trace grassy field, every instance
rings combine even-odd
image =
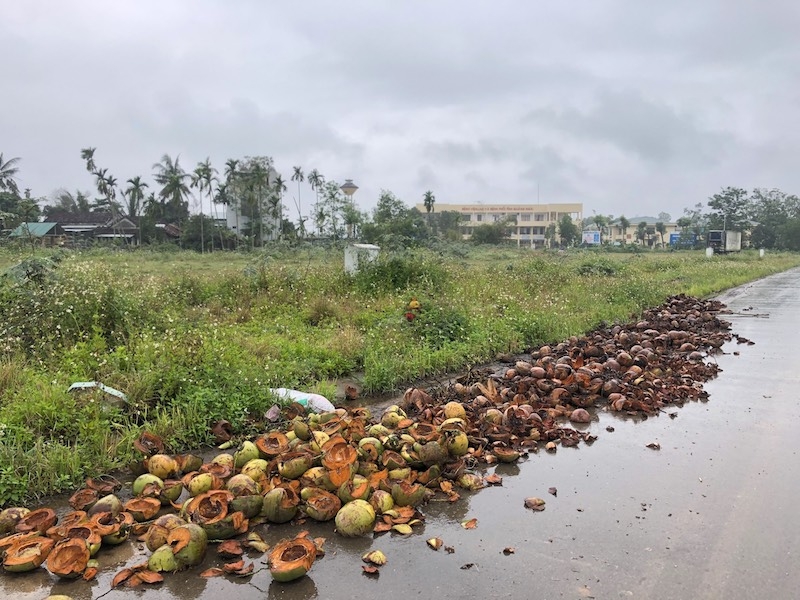
[[[209,423],[226,418],[238,435],[264,429],[263,414],[275,401],[269,386],[316,390],[331,397],[337,377],[359,374],[366,393],[394,390],[412,380],[483,362],[502,352],[521,352],[530,347],[585,332],[602,322],[623,320],[677,292],[706,296],[759,277],[800,265],[800,255],[743,253],[707,259],[702,253],[614,253],[598,252],[536,253],[513,249],[478,249],[456,246],[441,252],[419,252],[388,256],[353,278],[344,274],[342,250],[279,248],[252,254],[205,254],[138,251],[21,255],[0,251],[0,269],[9,269],[0,282],[0,504],[16,503],[35,495],[71,489],[85,477],[125,465],[132,458],[132,441],[144,427],[164,437],[174,452],[210,443]],[[65,391],[73,381],[99,380],[128,394],[128,404],[113,406],[97,395],[72,395]],[[423,310],[410,323],[403,314],[410,298],[418,298]]]

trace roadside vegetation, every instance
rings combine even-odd
[[[332,398],[337,377],[356,376],[367,395],[401,389],[409,382],[490,361],[499,353],[520,353],[533,346],[587,331],[600,323],[625,319],[677,292],[703,296],[800,264],[799,255],[769,253],[761,260],[755,251],[707,259],[701,252],[627,253],[581,251],[543,252],[453,244],[438,251],[420,250],[384,253],[376,263],[352,277],[344,274],[342,248],[273,246],[257,253],[125,252],[98,251],[25,255],[0,251],[0,399],[0,505],[22,502],[32,496],[72,489],[89,476],[124,466],[133,458],[132,442],[144,428],[163,437],[175,453],[214,442],[209,427],[220,419],[228,420],[236,436],[267,428],[264,414],[276,401],[268,388],[285,387],[317,391]],[[69,394],[71,382],[96,380],[126,393],[128,402],[114,403],[97,392]],[[414,297],[422,306],[409,317],[407,306]]]

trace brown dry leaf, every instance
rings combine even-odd
[[[143,579],[141,578],[140,573],[135,573],[129,578],[125,581],[125,585],[132,588],[137,587],[143,583]]]
[[[440,482],[440,490],[447,494],[451,494],[453,491],[453,486],[452,482],[448,481],[444,481]]]
[[[461,525],[464,529],[475,529],[477,526],[478,521],[477,518],[473,518],[462,522]]]
[[[214,567],[205,570],[200,573],[200,577],[209,578],[221,576],[225,573],[221,568]]]
[[[492,474],[485,477],[484,480],[487,484],[492,485],[498,485],[498,486],[502,485],[503,479],[502,477],[496,474]]]

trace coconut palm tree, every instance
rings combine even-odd
[[[640,240],[642,245],[644,245],[646,237],[647,225],[646,221],[640,221],[637,225],[637,235]]]
[[[623,237],[623,243],[626,243],[627,239],[627,230],[631,224],[629,220],[623,215],[619,219],[619,225],[621,229]]]
[[[283,214],[283,208],[282,199],[283,193],[287,191],[287,187],[281,175],[278,173],[273,181],[274,191],[277,196],[277,204],[272,207],[272,217],[278,219],[279,227],[278,234],[279,232],[279,238],[282,230]]]
[[[316,219],[317,215],[322,216],[323,223],[326,217],[325,210],[320,207],[320,193],[325,182],[325,178],[321,175],[317,169],[313,169],[308,175],[307,179],[316,196],[316,202],[314,207],[315,219],[317,223],[318,234],[321,234],[322,230],[321,222]]]
[[[5,190],[15,195],[19,195],[19,190],[15,179],[19,170],[17,165],[21,159],[19,157],[11,158],[5,161],[2,153],[0,153],[0,190]]]
[[[291,180],[297,182],[298,194],[296,203],[296,207],[298,211],[298,218],[300,234],[301,238],[305,237],[305,229],[304,224],[305,222],[302,215],[301,202],[301,184],[305,179],[301,166],[294,166]]]
[[[97,148],[91,147],[81,149],[81,158],[86,161],[86,168],[88,172],[94,174],[96,167],[94,160],[94,154]]]
[[[210,209],[213,204],[213,191],[212,187],[217,171],[210,165],[210,157],[203,162],[198,162],[197,166],[191,176],[191,182],[190,187],[199,189],[200,211],[201,253],[205,252],[204,233],[204,218],[203,193],[207,191],[209,198]],[[213,234],[212,236],[212,252],[213,250]]]
[[[139,216],[141,212],[145,195],[145,189],[148,188],[148,184],[142,181],[140,175],[127,180],[128,186],[123,192],[123,196],[127,199],[126,212],[126,216],[130,218],[134,218]]]
[[[423,197],[423,201],[428,217],[428,225],[430,228],[431,213],[434,211],[435,197],[432,191],[429,190],[424,193]]]
[[[188,203],[186,199],[190,192],[187,183],[189,176],[180,165],[178,157],[174,160],[166,153],[159,162],[153,165],[155,181],[162,187],[158,194],[166,202],[167,213],[166,217],[170,220],[181,222],[188,216]]]
[[[659,233],[661,241],[661,247],[664,248],[664,235],[666,232],[666,226],[663,220],[655,223],[655,230]]]

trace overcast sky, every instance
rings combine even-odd
[[[19,184],[37,196],[49,196],[58,188],[90,190],[94,185],[80,158],[81,147],[96,146],[96,161],[122,182],[138,174],[150,179],[153,164],[166,152],[190,169],[208,156],[221,172],[226,158],[269,154],[287,181],[295,164],[341,183],[349,177],[360,187],[354,198],[361,210],[372,210],[382,189],[389,189],[412,207],[430,188],[439,203],[528,203],[543,202],[584,202],[584,214],[655,215],[663,210],[675,217],[726,186],[778,188],[800,194],[800,3],[795,0],[673,0],[501,1],[324,1],[270,2],[258,0],[0,0],[0,56],[4,57],[0,90],[0,153],[21,158]],[[291,184],[285,204],[291,208],[298,188]],[[303,187],[301,201],[310,204],[311,190]]]

